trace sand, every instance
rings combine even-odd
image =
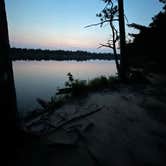
[[[158,78],[159,81],[153,81],[153,77],[150,78],[152,83],[147,85],[138,84],[128,85],[120,84],[116,90],[103,90],[99,92],[92,93],[84,97],[75,99],[56,110],[49,116],[42,117],[42,122],[37,119],[38,123],[27,130],[42,136],[41,137],[46,148],[41,154],[43,157],[39,162],[41,166],[43,159],[47,165],[54,165],[87,166],[99,165],[104,166],[116,166],[151,165],[162,166],[166,165],[166,96],[165,79]],[[85,117],[76,119],[72,121],[71,119],[80,115],[95,111],[95,110],[99,110]],[[57,129],[57,126],[70,120],[70,122]]]

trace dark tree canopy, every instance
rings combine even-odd
[[[166,0],[159,0],[160,2],[165,3],[166,3]]]
[[[152,22],[150,23],[148,27],[134,23],[129,25],[129,26],[139,30],[139,34],[131,34],[134,38],[133,42],[127,45],[127,51],[130,62],[133,66],[136,66],[146,68],[149,70],[157,71],[162,72],[166,72],[164,58],[165,60],[165,54],[166,50],[165,46],[166,40],[166,4],[166,0],[160,0],[160,2],[164,3],[164,5],[163,10],[158,13],[157,15],[152,18]]]

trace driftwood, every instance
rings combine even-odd
[[[57,90],[59,91],[55,94],[58,95],[71,93],[71,88],[62,88]]]
[[[38,103],[39,103],[42,108],[39,108],[35,109],[28,114],[24,119],[25,122],[27,123],[36,119],[43,115],[48,113],[48,110],[49,102],[46,101],[42,99],[38,98],[36,99]]]
[[[36,99],[39,104],[45,109],[47,109],[49,104],[48,102],[42,99],[38,98]]]
[[[47,121],[46,120],[46,124],[47,124],[54,129],[51,130],[46,132],[43,132],[43,135],[49,134],[56,131],[57,130],[66,125],[81,119],[91,115],[101,110],[102,110],[103,107],[100,107],[96,109],[96,110],[85,113],[80,114],[72,116],[73,117],[69,117],[69,119],[65,121],[63,121],[57,125],[56,126],[52,124]]]

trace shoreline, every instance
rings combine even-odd
[[[166,102],[165,104],[166,89],[165,85],[166,79],[156,81],[156,75],[154,80],[151,76],[151,84],[131,84],[133,85],[119,84],[116,89],[111,90],[106,89],[102,91],[94,92],[80,98],[74,98],[65,104],[53,111],[52,113],[43,115],[26,124],[30,127],[25,129],[29,132],[38,135],[42,141],[41,146],[45,145],[49,149],[54,149],[51,161],[65,165],[69,162],[73,165],[81,161],[82,165],[97,165],[93,163],[105,165],[127,165],[127,166],[139,164],[140,165],[152,164],[164,166],[166,162],[165,158],[166,150],[166,144],[164,140],[166,139]],[[43,158],[47,158],[50,156],[44,151],[45,156]],[[69,160],[74,155],[74,159]],[[84,115],[84,117],[79,118],[80,116]]]

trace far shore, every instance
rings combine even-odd
[[[111,53],[101,53],[82,51],[81,50],[75,51],[55,50],[49,50],[33,49],[29,49],[23,48],[25,49],[19,48],[11,48],[10,50],[10,54],[12,58],[12,60],[60,60],[58,61],[65,60],[74,60],[78,61],[95,60],[114,60],[114,55]]]

